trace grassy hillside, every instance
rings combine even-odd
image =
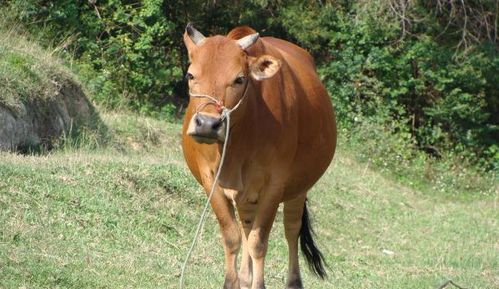
[[[14,29],[6,29],[4,21],[0,20],[0,104],[15,110],[18,106],[20,101],[37,99],[42,100],[56,95],[62,84],[69,79],[73,79],[71,74],[68,69],[63,66],[59,59],[51,53],[32,42],[27,40]]]
[[[191,241],[199,215],[206,198],[188,171],[182,158],[179,140],[180,125],[131,115],[108,113],[101,115],[109,130],[108,146],[95,151],[67,147],[44,156],[26,156],[0,153],[0,288],[177,288],[181,264]],[[319,243],[329,264],[329,279],[323,282],[312,276],[303,265],[306,288],[436,288],[449,278],[465,288],[499,288],[499,211],[497,183],[485,193],[479,194],[463,191],[453,195],[423,186],[417,189],[403,185],[387,172],[380,174],[365,164],[356,161],[342,138],[339,151],[331,167],[310,193],[310,206]],[[223,281],[223,255],[216,219],[210,215],[188,269],[187,288],[220,288]],[[286,274],[287,254],[280,212],[272,233],[266,268],[267,288],[283,288]]]

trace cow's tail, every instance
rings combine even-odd
[[[312,228],[307,207],[307,202],[305,202],[304,207],[302,218],[302,223],[300,231],[300,240],[301,250],[309,266],[310,270],[323,280],[327,275],[325,268],[325,262],[324,257],[318,248],[313,238],[315,234]]]

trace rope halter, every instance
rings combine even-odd
[[[195,115],[196,114],[203,110],[206,106],[210,105],[214,105],[217,110],[221,115],[221,120],[223,121],[230,118],[230,114],[234,111],[239,107],[246,97],[249,85],[249,80],[248,80],[244,90],[243,95],[236,105],[230,109],[225,106],[221,100],[219,100],[212,96],[207,94],[201,94],[189,92],[189,95],[196,98],[204,98],[208,99],[207,101],[198,105],[195,111]],[[227,123],[227,132],[229,128]]]

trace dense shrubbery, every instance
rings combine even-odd
[[[342,128],[353,131],[367,126],[395,135],[396,140],[424,150],[437,157],[453,151],[488,168],[497,169],[499,164],[499,149],[497,142],[499,116],[499,61],[497,57],[497,27],[491,24],[497,22],[497,4],[493,1],[477,1],[466,5],[447,0],[423,1],[302,1],[253,0],[234,3],[230,1],[183,1],[179,3],[161,0],[125,1],[121,0],[95,1],[72,1],[14,0],[9,2],[10,14],[33,32],[40,33],[60,49],[64,49],[77,63],[75,67],[92,92],[96,101],[110,107],[125,105],[143,112],[172,114],[176,106],[185,102],[182,75],[186,68],[186,59],[181,37],[185,24],[193,20],[199,29],[207,34],[222,33],[239,24],[249,24],[265,35],[272,35],[297,42],[314,54],[321,74],[334,100]]]
[[[48,46],[56,46],[56,50],[63,50],[68,58],[77,63],[75,69],[92,92],[94,100],[104,106],[111,108],[126,106],[144,113],[152,114],[173,115],[175,106],[185,102],[185,89],[183,77],[187,62],[182,40],[182,35],[187,21],[193,21],[206,33],[224,33],[229,29],[237,25],[241,6],[226,3],[209,5],[201,1],[180,2],[157,0],[133,1],[109,0],[104,3],[95,0],[83,1],[59,0],[55,1],[35,0],[14,0],[7,3],[5,15],[22,24]],[[245,11],[247,22],[258,19],[258,12],[252,13],[249,5]]]
[[[441,26],[442,11],[424,3],[406,2],[407,7],[394,7],[395,1],[364,2],[359,0],[355,7],[327,5],[318,10],[311,11],[308,6],[302,4],[282,9],[282,22],[291,36],[318,56],[320,72],[335,102],[338,116],[344,127],[355,130],[365,123],[378,123],[378,130],[387,130],[398,135],[397,139],[417,147],[438,158],[448,151],[454,151],[468,159],[479,160],[483,166],[497,169],[499,164],[497,140],[498,134],[499,66],[497,43],[492,33],[479,35],[473,29],[460,26],[452,19],[442,22],[449,27]],[[469,29],[468,34],[474,33],[474,44],[468,39],[452,37]],[[482,9],[493,3],[484,1]],[[472,13],[476,7],[467,7]]]
[[[58,49],[63,49],[78,63],[76,69],[83,80],[91,90],[96,101],[108,107],[127,105],[139,110],[149,110],[153,105],[163,104],[163,108],[169,109],[169,106],[164,106],[172,96],[174,86],[182,74],[180,63],[179,50],[172,47],[172,42],[178,37],[173,31],[175,24],[164,17],[161,7],[163,1],[145,1],[141,4],[130,1],[108,1],[105,5],[92,1],[80,1],[61,0],[57,1],[12,1],[11,8],[19,20],[26,24],[32,32],[41,33],[46,45],[56,44]]]

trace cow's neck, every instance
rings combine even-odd
[[[257,106],[259,96],[254,93],[256,89],[252,86],[248,90],[246,98],[238,109],[237,114],[233,117],[227,150],[219,182],[222,187],[240,191],[243,189],[243,168],[252,154],[252,150],[255,146],[253,141],[256,136],[255,131],[257,124],[255,110]],[[223,145],[219,145],[219,152],[222,153]]]

